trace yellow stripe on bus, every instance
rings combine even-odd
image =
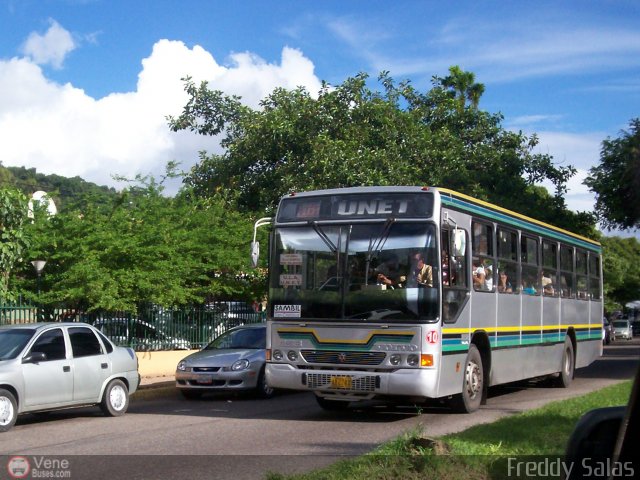
[[[480,327],[458,328],[442,328],[442,334],[456,334],[469,333],[473,328],[473,332],[479,331],[494,332],[513,332],[528,331],[551,330],[566,329],[571,327],[574,328],[586,328],[595,329],[602,328],[601,324],[598,323],[594,324],[579,324],[557,325],[546,325],[542,326],[538,325],[493,327]]]

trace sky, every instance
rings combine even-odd
[[[640,3],[636,0],[437,1],[379,0],[261,0],[228,1],[216,0],[0,0],[0,162],[5,166],[35,167],[39,173],[81,177],[98,184],[123,188],[112,176],[153,175],[160,178],[168,161],[177,161],[185,171],[198,161],[198,151],[221,152],[216,140],[184,132],[169,132],[166,116],[179,115],[187,100],[182,78],[189,75],[197,82],[208,80],[210,88],[241,96],[246,104],[259,109],[259,102],[275,88],[303,86],[316,94],[323,80],[335,85],[363,71],[374,78],[384,70],[397,80],[410,80],[418,90],[428,91],[433,75],[446,76],[452,64],[472,72],[486,86],[479,108],[504,115],[503,127],[539,135],[538,151],[552,155],[557,165],[573,165],[579,172],[568,184],[567,205],[575,211],[593,211],[595,197],[582,182],[591,167],[598,164],[602,140],[619,137],[633,118],[640,117]]]

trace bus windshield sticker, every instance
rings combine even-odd
[[[284,253],[280,255],[280,265],[302,265],[303,261],[303,259],[302,254],[286,254]]]
[[[281,274],[279,280],[280,286],[302,286],[302,274]]]
[[[274,318],[301,318],[301,305],[274,305]]]

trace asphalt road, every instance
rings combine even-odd
[[[640,340],[606,347],[604,356],[589,367],[578,371],[570,389],[551,388],[539,382],[526,382],[491,388],[488,403],[471,415],[452,414],[439,405],[393,407],[382,405],[372,405],[347,413],[329,413],[320,409],[311,393],[284,393],[268,401],[245,396],[207,396],[195,401],[184,400],[174,389],[163,389],[156,398],[132,401],[128,413],[121,418],[106,418],[94,407],[54,412],[43,416],[23,415],[12,430],[0,435],[0,471],[6,471],[4,465],[15,455],[25,456],[33,468],[44,459],[53,460],[58,473],[66,468],[72,478],[141,478],[214,478],[253,479],[263,478],[266,471],[288,472],[305,471],[331,463],[346,456],[354,456],[370,451],[380,444],[419,426],[427,436],[437,436],[463,430],[471,426],[537,407],[549,402],[580,395],[634,376],[640,357]]]

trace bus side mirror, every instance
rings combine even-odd
[[[452,247],[453,255],[456,257],[461,257],[465,256],[466,250],[466,235],[464,230],[456,228],[453,233],[452,243],[453,243]]]
[[[253,268],[257,268],[258,265],[260,249],[259,242],[255,241],[251,243],[251,263]]]

